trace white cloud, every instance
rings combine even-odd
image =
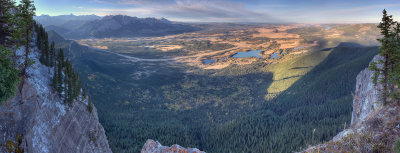
[[[103,3],[114,2],[115,4],[127,6],[131,8],[121,8],[110,9],[88,8],[82,8],[81,14],[92,14],[94,13],[99,15],[122,14],[141,17],[164,17],[177,20],[188,21],[205,21],[216,22],[220,21],[229,22],[263,22],[267,21],[278,22],[278,20],[269,16],[264,13],[257,12],[252,10],[249,10],[244,4],[235,2],[231,2],[223,0],[210,1],[208,0],[176,0],[169,3],[165,3],[154,0],[145,1],[143,0],[116,0],[112,1],[96,0],[91,0],[94,2]]]
[[[381,9],[385,8],[392,7],[400,6],[400,2],[399,4],[391,4],[373,5],[365,6],[355,7],[344,9],[340,9],[332,11],[326,12],[324,12],[324,14],[329,15],[348,15],[352,13],[358,13],[367,11],[373,9]]]

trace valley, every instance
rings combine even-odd
[[[269,149],[278,152],[286,152],[297,151],[310,145],[329,140],[341,130],[345,123],[350,123],[351,113],[352,91],[354,91],[355,77],[377,53],[378,49],[376,39],[379,33],[373,24],[344,25],[213,25],[200,31],[173,35],[150,37],[79,39],[73,41],[60,39],[57,47],[64,48],[98,109],[100,121],[104,127],[111,147],[114,152],[139,152],[147,139],[154,139],[165,145],[179,144],[185,146],[198,148],[207,152],[225,152],[230,149],[239,152],[264,152]],[[251,54],[258,57],[234,58],[238,52],[245,52],[250,50],[262,50],[257,54]],[[317,130],[312,140],[312,128]],[[55,33],[50,39],[60,38]],[[201,28],[207,25],[193,25]]]
[[[180,0],[78,0],[68,1],[0,0],[0,152],[65,153],[229,153],[258,153],[381,152],[400,153],[400,24],[398,15],[400,5],[396,0],[380,1],[367,0],[359,1],[315,1],[311,0],[259,1],[231,0],[212,1]]]

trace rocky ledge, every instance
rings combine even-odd
[[[206,153],[200,150],[196,148],[185,148],[175,144],[170,147],[166,146],[162,146],[158,141],[156,141],[149,139],[149,141],[148,139],[142,149],[141,153]]]
[[[8,152],[7,145],[13,143],[17,144],[24,152],[33,153],[110,153],[111,151],[103,128],[99,121],[95,107],[91,113],[87,110],[88,98],[83,95],[70,106],[66,105],[57,93],[50,86],[53,73],[53,69],[40,64],[39,59],[39,51],[36,47],[32,47],[32,52],[29,57],[34,63],[27,70],[28,77],[24,81],[14,97],[10,99],[7,103],[0,106],[0,152]],[[17,51],[17,57],[23,57],[23,47]],[[32,46],[36,45],[32,42]]]

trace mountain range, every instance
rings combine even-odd
[[[66,15],[60,16],[51,16],[43,15],[35,18],[35,20],[42,24],[48,31],[53,30],[58,33],[62,36],[68,39],[102,38],[117,37],[131,37],[154,36],[161,36],[173,34],[177,34],[196,31],[200,29],[191,25],[187,24],[173,22],[168,20],[164,18],[141,18],[122,15],[113,15],[101,17],[93,15],[83,16]]]
[[[66,15],[52,16],[47,15],[35,16],[34,19],[40,23],[45,27],[52,25],[57,26],[68,28],[68,24],[69,25],[72,23],[83,23],[87,21],[91,21],[101,19],[101,17],[94,15],[81,15],[77,16],[72,14],[68,15]]]

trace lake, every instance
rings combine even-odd
[[[278,53],[273,53],[275,54],[271,55],[271,58],[274,59],[279,58],[280,57]]]
[[[231,57],[236,58],[241,58],[254,57],[261,58],[262,56],[261,57],[260,52],[264,50],[254,50],[255,51],[242,52],[238,52],[234,55]]]
[[[217,61],[213,59],[204,59],[203,62],[204,64],[208,64],[215,63]]]
[[[306,48],[304,47],[303,47],[299,46],[301,47],[296,47],[295,50],[297,51],[303,48]]]

